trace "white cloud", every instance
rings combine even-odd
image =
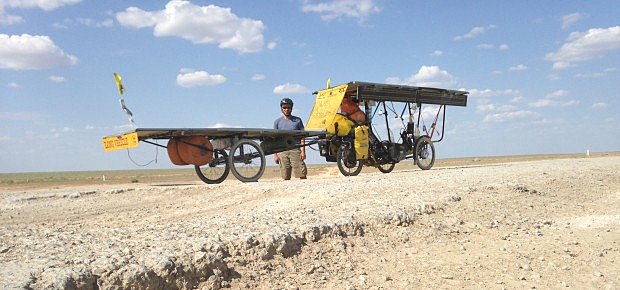
[[[20,85],[15,82],[9,82],[7,85],[8,87],[13,88],[18,88],[19,86]]]
[[[304,0],[301,10],[306,13],[317,13],[321,15],[321,19],[326,21],[341,20],[344,18],[354,18],[361,22],[365,21],[369,15],[380,12],[381,8],[373,2],[375,0],[333,0],[330,2],[323,2],[315,4],[308,0]]]
[[[477,105],[476,110],[479,112],[486,113],[507,112],[511,112],[516,110],[517,109],[515,106],[511,105],[504,105],[498,106],[494,104],[488,103],[484,104]]]
[[[444,52],[440,50],[436,50],[429,55],[431,56],[441,56],[445,53]]]
[[[608,69],[604,69],[602,72],[586,73],[579,73],[574,75],[574,77],[579,78],[597,78],[606,77],[608,74],[617,70],[616,68],[606,68]]]
[[[0,8],[6,8],[4,7],[14,8],[26,8],[24,9],[33,8],[39,8],[48,11],[53,10],[62,6],[75,4],[81,2],[81,0],[21,0],[17,1],[11,0],[2,0],[0,3]]]
[[[240,128],[243,126],[236,125],[232,125],[225,123],[216,123],[210,126],[207,126],[207,128]]]
[[[275,49],[277,46],[277,42],[273,41],[271,43],[270,41],[267,45],[267,48],[271,50]]]
[[[503,50],[508,50],[510,49],[509,45],[505,44],[501,44],[499,47],[499,50],[505,51]]]
[[[55,45],[53,41],[47,36],[33,36],[28,34],[14,35],[0,34],[0,69],[26,70],[33,69],[48,69],[68,65],[73,65],[78,62],[78,58],[74,56],[67,54],[61,49]]]
[[[56,76],[54,75],[49,77],[50,81],[57,83],[60,83],[65,82],[65,78],[61,76]]]
[[[74,132],[75,130],[74,128],[68,127],[64,126],[66,127],[64,127],[60,129],[53,128],[49,131],[52,133],[67,133]]]
[[[553,73],[548,75],[547,74],[547,79],[550,80],[554,81],[559,80],[561,79],[559,75],[555,73]]]
[[[225,82],[227,78],[222,75],[212,75],[205,71],[194,71],[187,69],[182,69],[180,73],[177,76],[177,85],[188,88],[191,87],[203,86],[212,85],[217,85]]]
[[[571,25],[579,20],[580,20],[586,17],[588,15],[584,13],[571,13],[573,14],[569,14],[562,17],[562,29],[566,29]]]
[[[16,141],[17,139],[13,137],[9,136],[0,136],[0,142],[9,142]]]
[[[33,112],[0,112],[0,120],[13,121],[27,121],[32,122],[44,120],[45,116],[41,114]]]
[[[569,95],[569,92],[565,90],[557,90],[548,94],[544,98],[538,99],[528,103],[529,106],[534,107],[550,107],[567,106],[571,106],[575,105],[580,102],[576,100],[561,100],[565,97]]]
[[[416,74],[408,77],[404,79],[400,79],[399,77],[389,77],[386,79],[386,83],[395,84],[409,85],[413,86],[432,87],[448,87],[452,86],[456,84],[456,79],[446,71],[441,69],[437,66],[422,66]]]
[[[524,110],[519,110],[515,111],[503,112],[489,114],[484,117],[483,122],[495,122],[499,123],[523,119],[528,118],[537,117],[539,114],[535,112]]]
[[[480,49],[492,49],[495,47],[492,44],[482,43],[476,46],[476,47]]]
[[[485,27],[480,26],[472,28],[470,31],[463,35],[457,36],[453,39],[456,40],[471,39],[476,37],[481,34],[484,33],[489,30],[492,29],[496,28],[496,26],[492,24]]]
[[[48,11],[53,10],[62,6],[75,4],[81,2],[81,0],[0,0],[0,24],[5,24],[10,25],[17,24],[23,22],[23,18],[19,16],[10,15],[5,12],[7,8],[27,9],[32,8],[39,8],[43,10]]]
[[[520,65],[514,66],[509,68],[509,71],[524,71],[528,69],[528,67],[522,64],[518,64]]]
[[[264,45],[263,31],[265,27],[262,21],[239,17],[231,12],[231,8],[224,8],[213,5],[203,6],[194,5],[188,1],[173,0],[167,3],[164,10],[156,11],[145,11],[135,7],[129,7],[125,11],[117,13],[116,17],[121,25],[138,28],[154,27],[153,32],[155,36],[160,37],[172,36],[188,40],[197,44],[212,44],[217,43],[219,48],[227,48],[235,50],[241,53],[260,52]]]
[[[608,103],[602,102],[597,102],[592,105],[592,108],[599,109],[605,108],[608,107]]]
[[[11,15],[6,14],[1,8],[0,10],[0,25],[11,25],[18,24],[23,22],[23,18],[19,16]]]
[[[521,92],[513,89],[497,90],[486,89],[482,90],[476,89],[463,89],[469,92],[469,96],[473,98],[489,98],[504,97],[508,97],[512,99],[521,99],[523,96]]]
[[[265,75],[261,74],[256,74],[252,76],[251,79],[251,80],[256,81],[263,80],[265,79]]]
[[[594,28],[584,32],[575,32],[571,33],[566,42],[558,51],[549,53],[545,57],[546,60],[553,62],[553,69],[558,70],[565,69],[574,66],[576,62],[580,62],[602,57],[611,52],[620,50],[620,26],[605,28]]]
[[[557,90],[555,91],[550,93],[545,96],[545,98],[550,99],[555,99],[566,96],[570,93],[566,90]]]
[[[298,84],[284,83],[286,84],[279,85],[274,88],[273,91],[276,94],[282,95],[295,94],[300,94],[307,93],[311,91],[302,85]]]
[[[114,24],[114,20],[110,18],[100,21],[94,19],[88,18],[79,17],[74,19],[65,19],[61,22],[57,22],[52,24],[53,27],[61,29],[65,29],[71,26],[77,25],[81,25],[91,27],[112,27]]]

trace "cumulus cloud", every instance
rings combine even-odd
[[[608,107],[608,103],[602,102],[597,102],[592,105],[592,108],[599,109],[605,108]]]
[[[47,36],[29,35],[30,34],[14,35],[0,34],[0,69],[24,70],[47,69],[68,65],[73,65],[78,62],[78,58],[74,56],[67,54],[61,49]]]
[[[282,95],[297,94],[301,94],[308,93],[310,89],[308,89],[302,85],[298,84],[284,83],[286,84],[279,85],[274,88],[273,91],[276,94]]]
[[[549,53],[545,57],[546,60],[553,62],[553,69],[558,70],[565,69],[574,66],[576,62],[580,62],[603,57],[608,53],[620,50],[620,26],[605,28],[594,28],[584,32],[575,32],[571,33],[567,40],[558,51]]]
[[[49,80],[56,83],[60,83],[65,82],[65,78],[61,76],[56,76],[54,75],[49,77]]]
[[[302,5],[301,10],[306,13],[316,13],[321,15],[321,19],[326,21],[339,20],[346,18],[352,18],[357,19],[360,23],[366,20],[369,15],[380,12],[381,8],[373,2],[375,0],[333,0],[330,2],[323,2],[315,4],[308,0],[305,0]]]
[[[535,117],[539,116],[538,113],[526,110],[516,110],[514,111],[502,112],[492,113],[485,116],[483,120],[485,122],[494,122],[499,123],[517,120]]]
[[[209,128],[240,128],[243,126],[236,125],[232,125],[225,123],[216,123],[214,124],[206,127]]]
[[[588,15],[584,13],[572,13],[562,17],[562,29],[566,29],[571,25],[576,22],[586,17]]]
[[[46,118],[45,117],[45,116],[39,113],[33,112],[0,112],[0,120],[11,121],[24,121],[33,122],[40,121]]]
[[[529,106],[534,107],[551,107],[568,106],[572,106],[580,103],[576,100],[563,100],[563,98],[569,95],[569,92],[565,90],[557,90],[548,94],[544,98],[538,99],[528,103]]]
[[[528,67],[522,64],[518,64],[520,65],[510,67],[509,70],[510,71],[524,71],[528,69]]]
[[[256,74],[251,77],[251,80],[256,81],[263,80],[265,79],[265,75],[263,74]]]
[[[472,28],[471,30],[463,35],[457,36],[453,39],[455,40],[459,40],[476,38],[479,35],[488,31],[489,30],[496,28],[496,26],[492,24],[491,25],[485,26],[480,26]]]
[[[469,92],[469,97],[477,99],[488,98],[493,98],[506,97],[510,98],[510,102],[515,102],[523,98],[523,94],[518,90],[510,89],[500,90],[482,89],[484,90],[476,89],[463,89]]]
[[[66,5],[70,5],[75,4],[81,2],[81,0],[21,0],[17,1],[7,0],[0,0],[0,24],[5,24],[9,25],[16,24],[23,22],[23,17],[8,14],[5,12],[7,8],[15,8],[22,9],[39,8],[43,10],[48,11],[53,10]]]
[[[188,69],[182,69],[178,75],[176,80],[178,85],[186,88],[193,87],[201,86],[216,85],[224,83],[226,81],[226,77],[220,74],[212,75],[205,71],[195,71]]]
[[[248,53],[261,51],[264,45],[263,31],[265,27],[262,21],[239,17],[231,12],[231,8],[224,8],[213,5],[203,6],[194,5],[188,1],[172,0],[166,4],[165,9],[158,11],[145,11],[136,7],[130,7],[125,10],[116,14],[117,19],[121,25],[137,28],[153,27],[153,34],[158,37],[172,36],[181,38],[197,44],[216,44],[221,48],[233,49],[241,53]]]
[[[440,50],[436,50],[429,55],[431,56],[441,56],[445,53],[444,52]]]
[[[390,77],[386,78],[386,83],[393,84],[409,85],[413,86],[432,87],[448,87],[452,86],[456,84],[456,79],[446,71],[441,69],[437,66],[422,66],[416,74],[408,77],[404,79],[397,77]]]

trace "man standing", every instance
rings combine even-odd
[[[305,147],[301,147],[290,150],[274,154],[274,161],[279,164],[281,175],[284,180],[290,180],[291,176],[292,172],[296,178],[306,179],[307,173],[307,168],[304,161],[306,158]],[[287,130],[304,130],[304,125],[300,117],[292,116],[293,102],[290,98],[285,98],[280,101],[280,106],[283,116],[275,120],[274,125],[274,129]],[[299,144],[304,146],[305,142],[302,137]]]

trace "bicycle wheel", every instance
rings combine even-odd
[[[223,150],[214,150],[213,155],[213,159],[207,164],[201,167],[195,164],[195,169],[198,176],[202,181],[208,184],[217,184],[223,182],[227,177],[230,171],[230,167],[228,161],[228,154]]]
[[[383,173],[389,173],[394,169],[395,165],[395,163],[386,163],[388,164],[377,165],[378,170]]]
[[[435,159],[435,149],[433,144],[430,138],[426,136],[422,136],[416,143],[415,150],[414,159],[419,168],[423,170],[429,170],[433,166]]]
[[[337,164],[340,171],[344,176],[356,176],[361,172],[362,168],[362,162],[355,159],[355,152],[350,144],[343,144],[338,148],[337,155]]]
[[[252,140],[246,139],[241,139],[234,144],[231,148],[229,157],[229,161],[232,173],[239,180],[243,182],[256,182],[264,173],[266,164],[263,150],[257,143]]]

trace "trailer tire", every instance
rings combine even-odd
[[[226,179],[229,174],[230,170],[230,166],[228,161],[228,154],[223,150],[213,150],[213,159],[207,164],[202,166],[195,165],[195,169],[198,176],[202,181],[208,184],[218,184],[222,182]]]
[[[264,173],[266,164],[264,151],[262,149],[255,141],[248,139],[241,139],[232,145],[229,157],[228,157],[231,170],[234,176],[239,180],[243,182],[256,182]]]

